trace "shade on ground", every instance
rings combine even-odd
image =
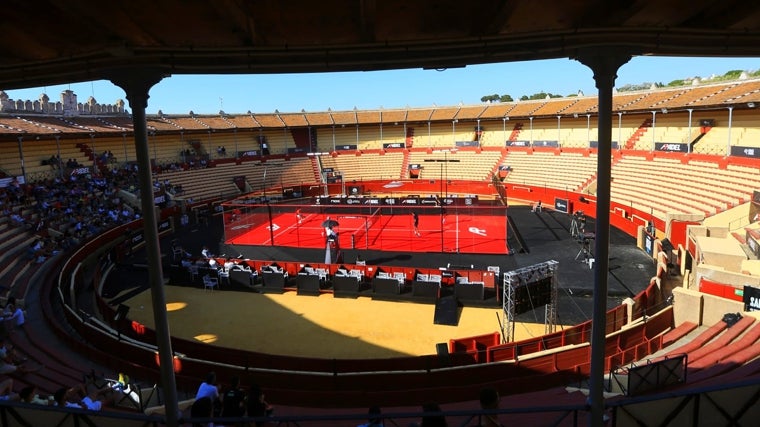
[[[433,323],[435,305],[373,300],[364,296],[356,299],[335,298],[329,293],[318,297],[298,295],[294,292],[279,294],[262,294],[222,290],[208,291],[198,288],[167,286],[165,288],[171,335],[221,346],[274,354],[324,358],[379,358],[436,354],[436,343],[449,340],[499,332],[503,314],[500,309],[467,307],[461,308],[458,326],[437,325]],[[151,327],[154,323],[149,291],[144,291],[125,302],[130,308],[130,318]],[[545,330],[543,324],[524,323],[516,326],[516,339],[524,339],[542,335]]]

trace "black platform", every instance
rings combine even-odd
[[[333,276],[332,280],[333,292],[334,297],[343,298],[357,298],[361,290],[361,282],[354,277],[338,276]]]
[[[457,326],[459,319],[459,304],[456,297],[452,295],[448,295],[440,298],[436,303],[433,324],[444,325]]]
[[[263,284],[262,291],[269,293],[283,293],[285,285],[285,277],[283,273],[265,272],[262,274],[263,280]]]
[[[303,274],[299,274],[296,278],[296,286],[298,295],[304,295],[319,296],[320,294],[321,283],[318,275]]]
[[[456,283],[454,286],[454,295],[460,300],[483,301],[485,296],[484,287],[483,283]]]
[[[377,296],[388,295],[399,295],[401,292],[401,288],[399,284],[398,280],[391,278],[379,278],[377,277],[372,280],[373,295],[379,295]]]
[[[412,284],[412,295],[422,301],[427,301],[434,304],[439,297],[440,289],[440,285],[439,283],[423,281],[413,281]]]
[[[232,270],[229,272],[230,276],[231,287],[239,287],[248,288],[254,284],[250,272],[241,270]]]

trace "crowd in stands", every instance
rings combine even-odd
[[[38,238],[28,249],[28,259],[40,264],[50,257],[74,247],[81,241],[98,234],[109,228],[140,218],[140,209],[124,202],[118,193],[121,188],[135,188],[137,184],[137,173],[132,167],[108,169],[103,175],[84,175],[72,174],[23,184],[14,179],[5,187],[0,189],[0,208],[4,216],[8,217],[13,226],[22,228],[35,234]]]
[[[274,409],[265,399],[264,394],[259,386],[255,384],[250,385],[247,395],[240,384],[240,379],[236,377],[231,378],[229,387],[223,390],[217,382],[216,374],[211,371],[200,385],[196,394],[194,402],[191,407],[191,416],[195,418],[209,418],[213,417],[234,418],[246,416],[263,420],[255,422],[257,426],[265,425],[264,419],[272,415]]]

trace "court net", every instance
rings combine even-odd
[[[368,248],[370,245],[370,237],[369,232],[373,225],[377,223],[382,215],[382,208],[378,208],[369,215],[363,216],[364,220],[364,224],[361,226],[351,234],[351,243],[352,249],[356,249],[358,247]]]

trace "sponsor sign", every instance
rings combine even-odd
[[[536,140],[532,143],[534,147],[559,147],[559,142],[555,140]]]
[[[154,204],[160,206],[161,206],[167,202],[166,197],[166,196],[163,192],[162,194],[154,196]]]
[[[238,157],[254,157],[259,156],[259,154],[258,150],[249,150],[245,151],[242,151],[238,152]]]
[[[287,151],[288,154],[296,154],[301,153],[305,153],[309,150],[307,148],[299,147],[289,147]]]
[[[688,144],[682,143],[670,143],[656,142],[655,145],[655,151],[676,152],[681,152],[685,153],[688,152]]]
[[[590,141],[590,148],[598,148],[599,146],[599,141],[592,141],[594,140]],[[611,148],[614,149],[618,149],[618,141],[611,141]]]
[[[530,142],[528,141],[521,140],[517,140],[515,141],[506,141],[506,146],[522,147],[526,147],[530,146]]]
[[[567,199],[557,198],[555,198],[554,207],[555,210],[558,211],[565,213],[569,213],[569,204]]]
[[[746,311],[760,311],[760,289],[755,287],[745,285],[743,292],[743,301],[745,306],[744,309]]]
[[[756,158],[760,158],[760,148],[755,147],[735,146],[731,146],[731,156],[747,157]]]
[[[456,141],[455,144],[456,147],[478,147],[479,145],[479,141],[475,140],[473,141]]]
[[[644,235],[644,249],[646,253],[650,256],[653,256],[654,241],[654,237],[650,234],[645,232]]]
[[[336,145],[335,149],[337,150],[335,151],[342,151],[355,150],[357,149],[357,145],[355,144],[346,144],[342,145]]]
[[[157,228],[159,232],[159,234],[166,232],[171,231],[171,221],[168,219],[164,219],[166,220],[161,221],[157,224]]]
[[[71,175],[85,175],[90,173],[90,168],[88,167],[78,167],[80,168],[76,168],[71,171]]]
[[[401,142],[395,142],[391,143],[383,143],[383,148],[385,149],[404,148],[405,148],[405,143]]]

